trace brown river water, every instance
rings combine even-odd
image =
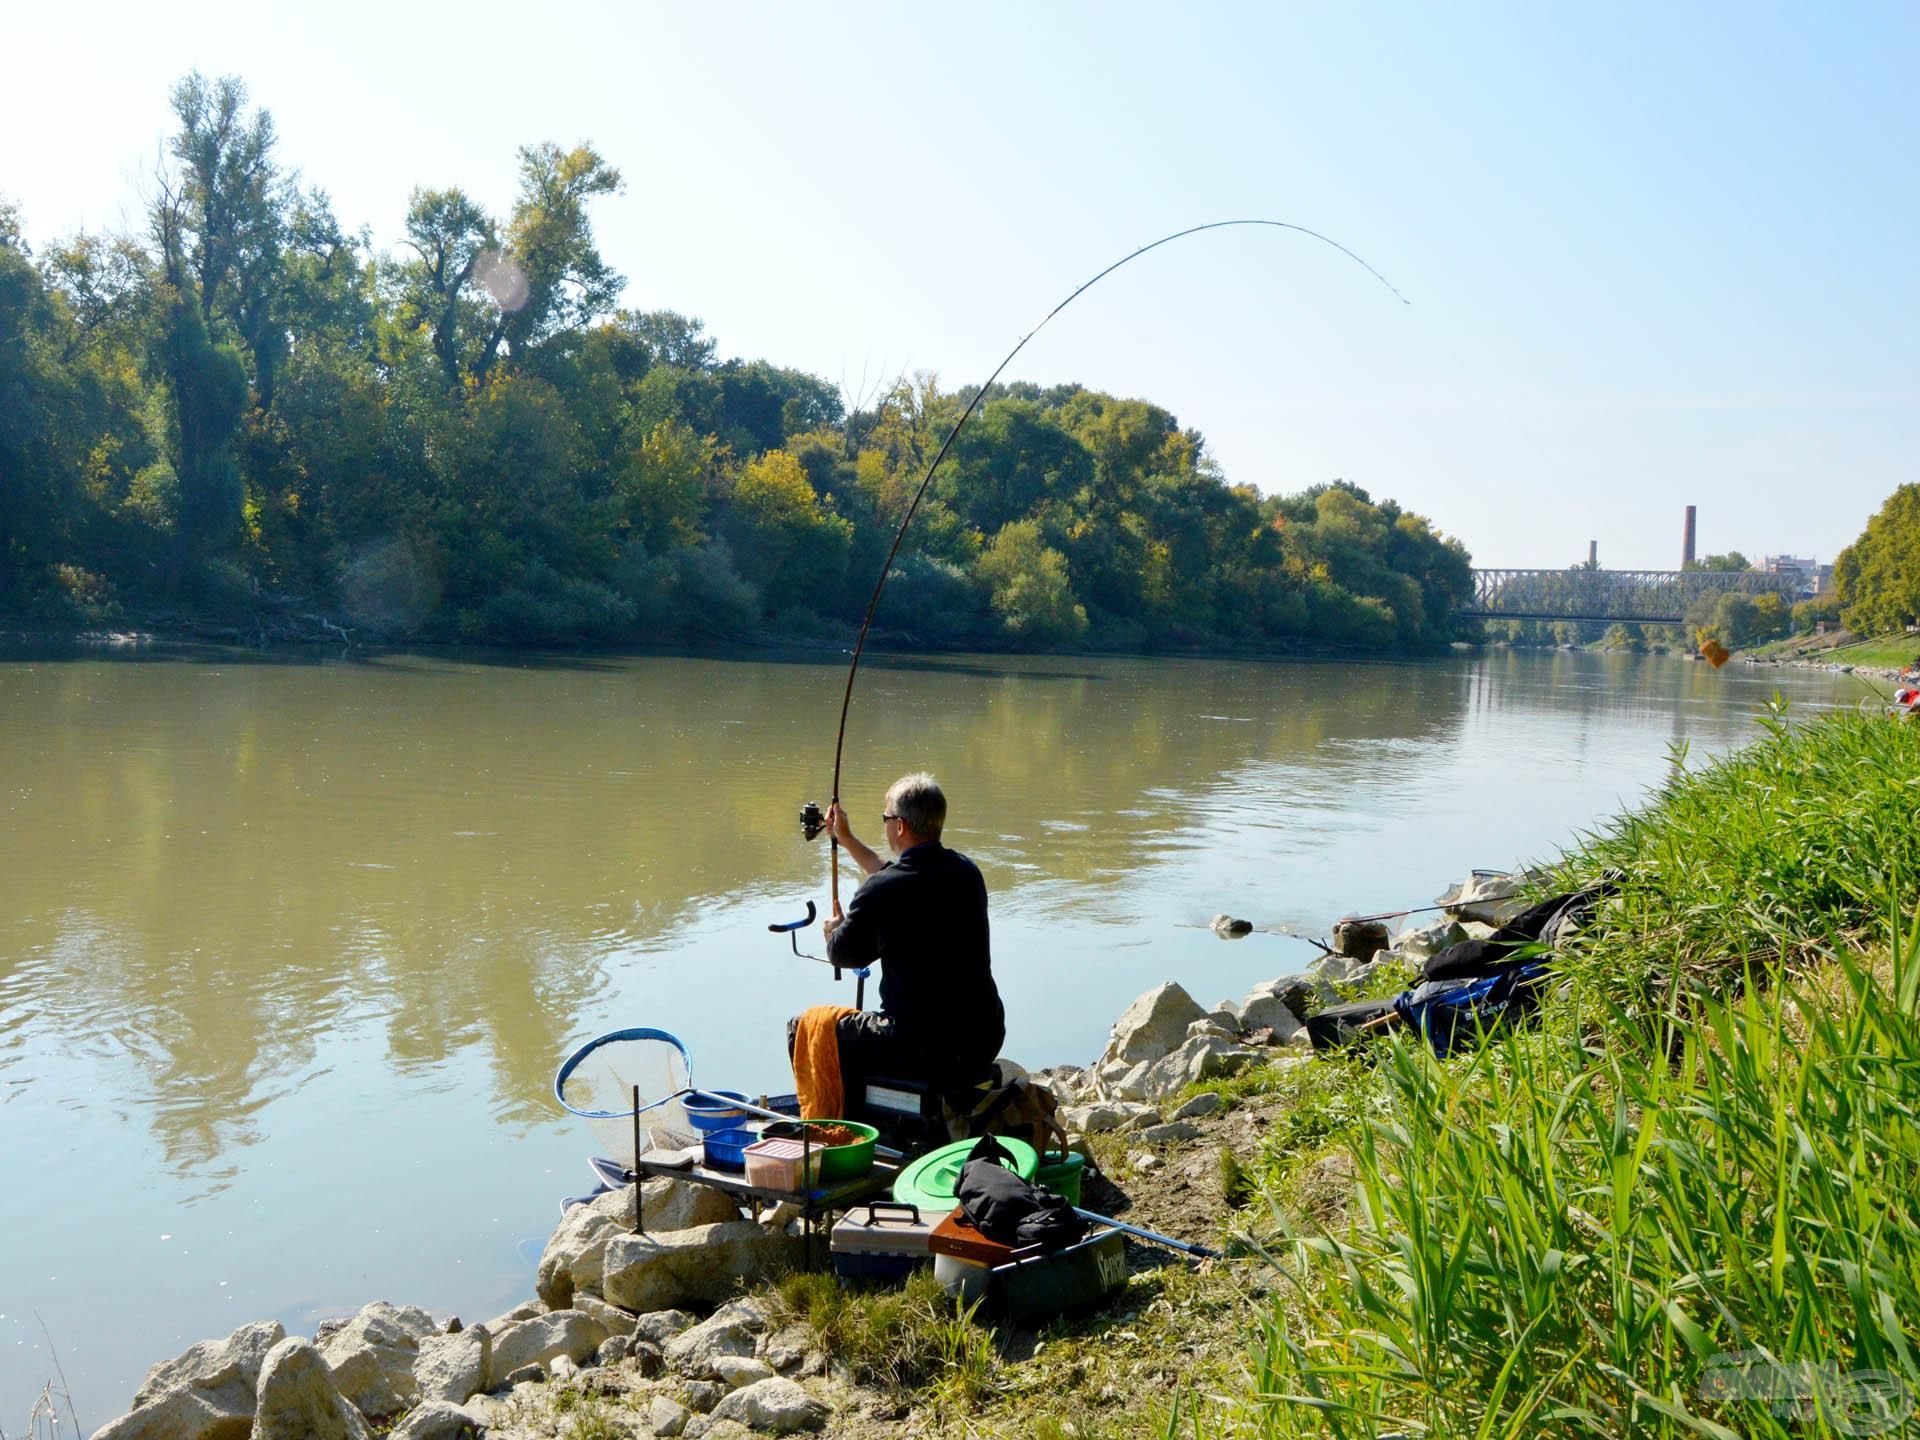
[[[560,1197],[589,1189],[590,1134],[552,1099],[554,1068],[577,1043],[616,1027],[654,1024],[685,1040],[699,1084],[759,1090],[782,1086],[784,1017],[852,994],[765,928],[826,900],[825,844],[799,838],[799,805],[827,801],[844,659],[396,656],[346,661],[145,652],[131,657],[0,660],[0,1392],[0,1429],[15,1431],[58,1368],[87,1431],[125,1409],[148,1365],[248,1320],[275,1317],[295,1331],[379,1297],[482,1320],[525,1296]],[[1286,930],[1323,935],[1339,914],[1424,904],[1465,871],[1546,857],[1667,778],[1678,741],[1696,761],[1744,742],[1776,687],[1805,715],[1867,696],[1846,677],[1619,656],[1499,653],[1414,663],[1256,662],[1008,657],[869,658],[855,694],[843,791],[856,832],[876,842],[885,785],[904,770],[931,768],[950,794],[949,842],[979,861],[992,892],[995,970],[1010,1013],[1007,1052],[1031,1066],[1089,1060],[1135,993],[1174,978],[1206,1005],[1303,966],[1318,952]],[[1221,911],[1253,920],[1255,935],[1224,943],[1205,927]]]

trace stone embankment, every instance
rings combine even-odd
[[[94,1440],[443,1440],[485,1435],[507,1440],[548,1433],[546,1391],[575,1382],[614,1396],[656,1436],[731,1437],[816,1431],[861,1401],[848,1377],[835,1373],[805,1325],[781,1323],[766,1301],[740,1292],[800,1260],[793,1216],[774,1210],[765,1223],[745,1218],[724,1194],[682,1181],[658,1178],[645,1186],[646,1233],[632,1233],[632,1189],[612,1191],[569,1210],[546,1244],[536,1274],[536,1297],[482,1325],[438,1320],[421,1308],[374,1301],[349,1318],[323,1322],[311,1338],[287,1335],[279,1322],[252,1323],[152,1368],[127,1413],[96,1432]],[[1194,1086],[1259,1064],[1302,1065],[1313,1055],[1304,1019],[1378,963],[1414,964],[1505,917],[1513,889],[1504,878],[1478,878],[1448,893],[1448,919],[1402,932],[1391,950],[1376,951],[1381,936],[1365,925],[1335,930],[1336,948],[1302,972],[1255,985],[1242,999],[1203,1009],[1179,984],[1163,984],[1137,998],[1115,1023],[1103,1053],[1088,1067],[1063,1066],[1035,1073],[1059,1098],[1066,1128],[1079,1138],[1119,1131],[1135,1176],[1151,1174],[1167,1146],[1194,1140],[1224,1101],[1205,1091],[1170,1104]]]

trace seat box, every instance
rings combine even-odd
[[[831,1231],[830,1247],[834,1271],[844,1283],[896,1284],[902,1282],[913,1269],[931,1260],[929,1242],[938,1217],[924,1216],[916,1205],[889,1201],[876,1201],[856,1206],[837,1221]]]
[[[989,1293],[994,1303],[1015,1321],[1037,1320],[1101,1303],[1125,1286],[1128,1276],[1123,1237],[1120,1231],[1108,1230],[1052,1253],[997,1266],[990,1273]]]

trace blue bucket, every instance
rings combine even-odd
[[[683,1097],[682,1107],[688,1119],[696,1128],[708,1133],[736,1129],[747,1121],[747,1113],[731,1102],[747,1102],[750,1098],[741,1092],[725,1091],[711,1091]]]

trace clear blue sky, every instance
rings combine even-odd
[[[1280,491],[1343,476],[1430,516],[1485,564],[1574,563],[1597,538],[1604,564],[1668,567],[1678,561],[1682,506],[1698,504],[1702,550],[1834,555],[1914,468],[1919,449],[1920,7],[1730,5],[608,5],[220,4],[16,8],[0,126],[9,139],[0,190],[22,205],[30,238],[139,222],[140,194],[169,126],[166,90],[187,69],[242,76],[279,125],[283,160],[331,194],[342,221],[393,242],[411,186],[460,184],[504,212],[520,143],[589,140],[626,174],[627,189],[594,212],[604,254],[629,278],[626,304],[701,315],[727,354],[764,356],[858,388],[903,370],[932,369],[949,385],[979,378],[1068,288],[1138,243],[1200,220],[1265,215],[1321,229],[1366,257],[1414,301],[1407,308],[1324,246],[1269,230],[1202,236],[1149,256],[1094,290],[1022,355],[1017,374],[1152,398],[1204,432],[1229,478]]]

